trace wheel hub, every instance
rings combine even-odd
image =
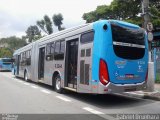
[[[61,82],[59,78],[56,78],[56,89],[59,90],[60,88],[60,86]]]

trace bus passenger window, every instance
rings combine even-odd
[[[94,37],[94,32],[92,30],[91,32],[83,33],[81,36],[81,41],[80,39],[81,43],[88,43],[93,41]]]
[[[51,51],[50,51],[52,55],[54,52],[54,43],[51,43],[50,48],[51,46]]]
[[[57,41],[55,44],[55,49],[54,53],[55,55],[59,54],[60,46],[60,41]]]
[[[47,44],[46,51],[47,56],[49,54],[51,54],[50,48],[51,48],[50,44]]]
[[[65,47],[65,41],[61,41],[61,44],[60,53],[64,55]]]
[[[63,60],[64,58],[65,45],[65,41],[64,40],[62,41],[57,41],[55,44],[54,58],[56,60]]]
[[[26,65],[31,65],[31,50],[28,50],[27,52],[26,61]]]
[[[47,43],[46,52],[46,60],[48,61],[53,60],[54,47],[54,43],[49,43],[48,45]]]

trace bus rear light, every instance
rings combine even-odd
[[[109,76],[108,67],[105,61],[101,59],[100,60],[99,73],[99,77],[100,81],[103,85],[107,85],[109,82]]]

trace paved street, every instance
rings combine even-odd
[[[96,114],[96,116],[89,118],[92,119],[98,119],[95,117],[111,119],[113,118],[111,114],[125,113],[126,114],[139,114],[146,113],[144,114],[152,113],[157,114],[155,113],[160,113],[160,102],[158,101],[151,100],[145,99],[135,98],[119,95],[99,95],[77,94],[79,93],[68,92],[64,94],[59,94],[52,90],[52,87],[46,85],[23,81],[22,79],[16,78],[10,73],[12,72],[0,72],[0,86],[1,84],[0,91],[0,113],[26,114],[83,114]]]

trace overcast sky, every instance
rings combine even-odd
[[[83,13],[88,12],[95,10],[98,5],[104,5],[104,4],[108,5],[110,4],[112,0],[0,0],[0,38],[7,37],[15,35],[21,37],[19,36],[25,35],[25,32],[27,28],[31,25],[35,25],[37,20],[41,20],[46,13],[50,18],[54,15],[52,14],[62,13],[64,19],[63,24],[66,28],[71,27],[85,23],[85,22],[82,18]],[[55,27],[53,31],[57,31]]]

